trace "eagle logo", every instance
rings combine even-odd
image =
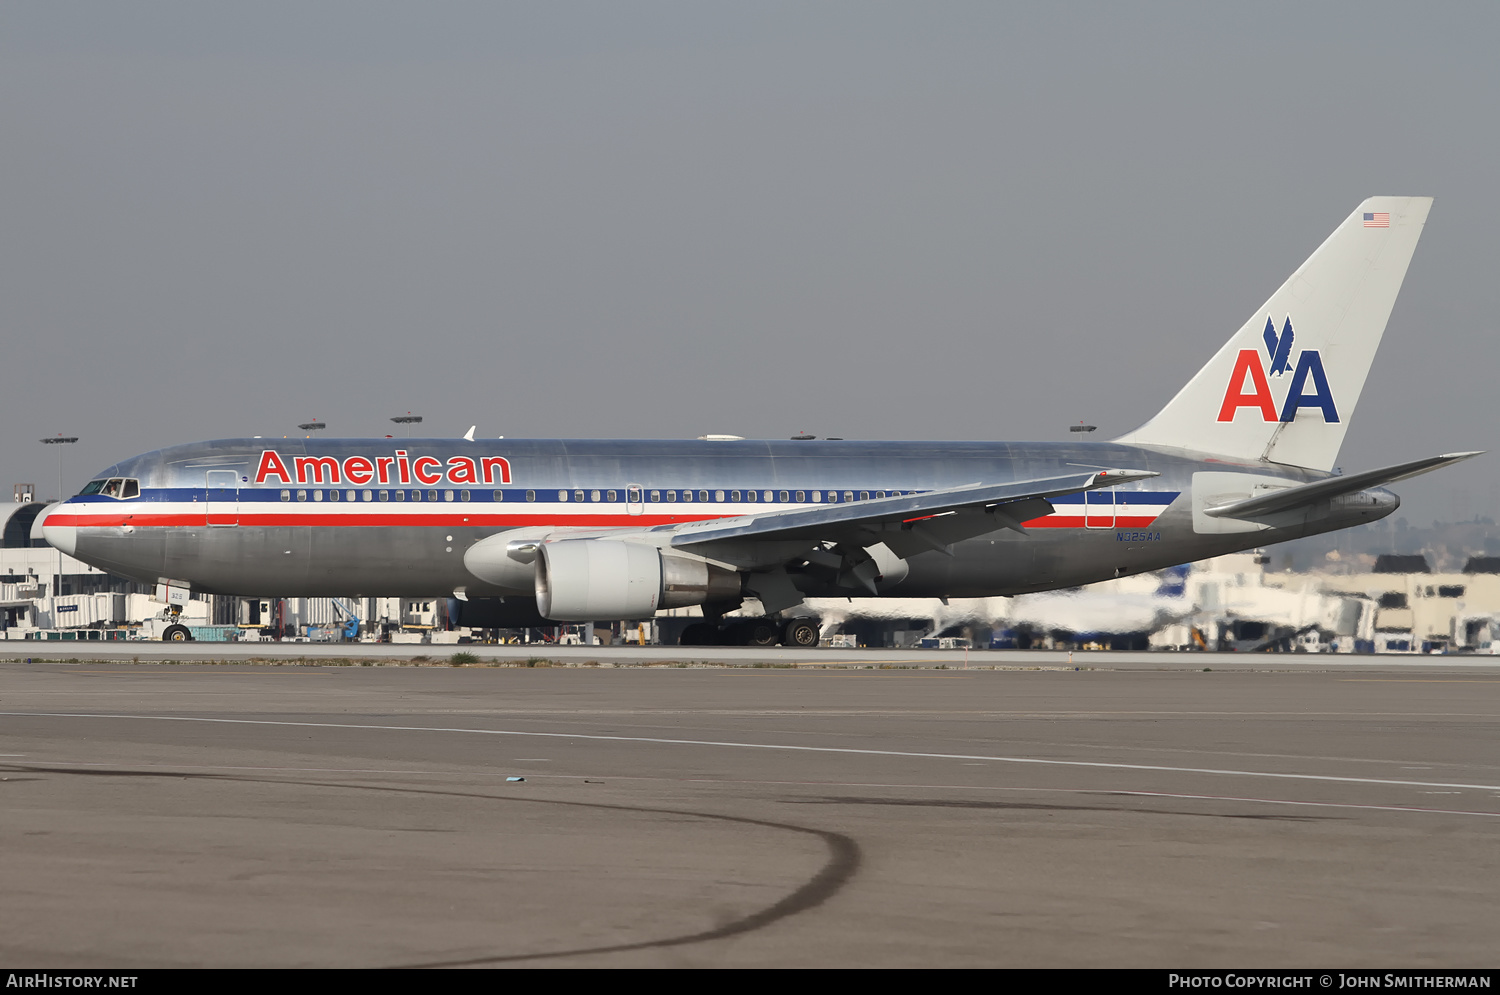
[[[1268,316],[1263,335],[1270,363],[1268,372],[1275,377],[1291,371],[1290,358],[1294,335],[1289,315],[1285,322],[1280,336],[1277,335],[1272,319]]]

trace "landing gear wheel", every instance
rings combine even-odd
[[[800,648],[811,648],[819,645],[820,633],[820,628],[816,619],[808,618],[797,618],[786,622],[782,628],[781,641],[784,646]]]
[[[777,643],[779,634],[777,625],[766,619],[755,619],[744,624],[742,645],[760,647],[768,647],[773,646]]]
[[[753,646],[762,647],[775,645],[780,634],[778,624],[763,618],[735,619],[722,628],[718,644],[728,646]]]
[[[710,623],[694,623],[684,628],[678,639],[678,646],[704,646],[717,644],[719,631],[717,627]]]
[[[175,642],[192,641],[193,638],[189,629],[185,626],[178,624],[173,624],[165,629],[161,638],[165,642]]]

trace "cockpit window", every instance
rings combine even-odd
[[[121,499],[126,499],[138,497],[140,493],[139,481],[134,478],[108,478],[91,481],[79,492],[80,496],[92,495],[96,494]]]

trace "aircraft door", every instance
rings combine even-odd
[[[237,471],[209,470],[206,475],[207,483],[207,525],[217,527],[238,526],[238,497],[239,475]]]
[[[1116,516],[1115,493],[1112,489],[1084,491],[1084,523],[1086,529],[1111,529],[1115,527]]]
[[[640,516],[643,512],[643,490],[641,486],[636,484],[628,484],[626,489],[627,513],[632,516]]]

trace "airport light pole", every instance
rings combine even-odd
[[[390,419],[394,423],[407,425],[409,439],[411,436],[411,425],[423,422],[423,417],[414,415],[408,411],[404,416],[395,416]]]
[[[61,582],[64,570],[62,549],[58,549],[58,571],[50,592],[55,602],[56,597],[60,594]],[[60,446],[77,443],[79,438],[59,435],[52,437],[47,437],[40,440],[44,445]],[[65,498],[62,483],[62,449],[58,447],[58,503],[62,502]]]

